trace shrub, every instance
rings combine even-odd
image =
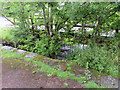
[[[35,52],[39,53],[40,54],[41,54],[49,57],[54,57],[53,55],[57,55],[60,52],[60,48],[62,46],[62,43],[61,42],[58,42],[58,38],[57,37],[59,37],[57,35],[53,37],[50,39],[49,36],[44,36],[44,35],[41,37],[41,39],[36,40],[35,44],[36,43],[34,49],[35,49]],[[44,37],[43,37],[44,36]]]
[[[89,65],[89,68],[94,69],[100,72],[104,72],[109,74],[112,75],[117,76],[118,74],[118,53],[117,46],[111,47],[111,49],[109,49],[105,46],[103,47],[99,47],[96,45],[92,46],[90,46],[83,50],[84,49],[76,48],[74,51],[69,57],[70,58],[77,60],[78,64],[81,66],[86,67],[86,63],[88,62],[89,63],[88,67]]]
[[[54,58],[54,55],[56,55],[60,52],[60,48],[63,44],[62,42],[61,44],[59,37],[61,37],[57,34],[50,38],[50,36],[48,35],[46,35],[45,31],[39,30],[39,33],[38,33],[34,35],[32,33],[30,30],[26,30],[26,29],[19,30],[21,28],[17,28],[16,32],[15,30],[14,33],[14,35],[15,37],[13,41],[20,44],[19,47],[21,49],[22,49],[33,52],[43,55]],[[39,38],[36,37],[36,35],[39,35]]]

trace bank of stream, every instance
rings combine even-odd
[[[90,81],[92,81],[100,85],[105,86],[109,88],[118,88],[119,85],[120,87],[120,85],[117,84],[120,84],[119,81],[120,83],[120,79],[115,77],[112,77],[112,76],[100,73],[98,71],[94,70],[90,70],[90,73],[91,77]],[[17,47],[14,45],[14,43],[7,41],[2,41],[2,45],[5,46],[9,46],[17,48],[19,46],[19,44],[17,44]],[[80,69],[81,71],[81,67],[79,67],[77,72],[79,72]],[[84,73],[83,72],[83,74],[84,74]]]
[[[118,88],[119,85],[120,87],[120,79],[113,77],[109,75],[101,74],[94,70],[93,71],[91,70],[90,69],[92,77],[90,81],[96,82],[97,84],[109,87],[110,88]],[[10,27],[14,25],[10,25],[12,24],[8,21],[3,18],[5,17],[0,17],[0,21],[1,23],[0,27]],[[7,41],[2,41],[2,45],[5,46],[10,46],[18,48],[19,44],[18,43],[15,47],[14,43]],[[82,67],[79,67],[78,70],[81,70],[80,68]],[[1,45],[1,41],[0,39],[0,43]],[[80,71],[76,71],[78,72]]]

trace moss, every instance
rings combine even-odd
[[[87,88],[99,88],[99,87],[96,83],[92,82],[89,81],[88,83],[84,84],[84,87]]]
[[[17,52],[17,48],[16,48],[11,51],[16,52]]]
[[[109,87],[103,86],[97,85],[97,84],[91,81],[88,81],[85,85],[84,83],[84,87],[87,88],[107,88]]]
[[[34,55],[34,60],[37,61],[42,61],[46,59],[46,57],[41,55],[36,55],[35,57]]]
[[[25,56],[31,53],[32,52],[25,51],[27,52],[23,53],[23,56]]]
[[[57,76],[57,75],[56,71],[55,73],[52,73],[54,74],[50,77],[53,78]]]
[[[19,53],[14,53],[13,51],[1,50],[2,54],[2,58],[4,59],[5,58],[16,58],[23,59],[24,58],[23,55],[17,54]]]
[[[79,71],[74,69],[74,70],[71,71],[76,75],[80,74],[80,72]]]
[[[65,64],[66,63],[62,63],[64,67]]]
[[[68,66],[65,66],[64,69],[64,71],[67,71]]]
[[[53,60],[53,64],[58,64],[58,62],[54,61]]]
[[[3,59],[3,62],[9,64],[10,64],[11,68],[24,69],[26,68],[25,63],[22,61],[14,59],[10,59],[7,58]]]
[[[50,58],[49,60],[52,61],[54,60]]]
[[[90,70],[92,73],[92,77],[94,77],[98,80],[102,79],[99,77],[98,78],[99,74],[101,76],[107,76],[109,75],[105,74],[99,72],[95,70]]]
[[[73,61],[71,63],[70,61],[70,66],[78,66],[77,62]]]

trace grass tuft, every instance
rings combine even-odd
[[[0,28],[0,39],[10,41],[13,39],[12,31],[10,31],[14,28],[12,27],[6,27],[4,28]]]

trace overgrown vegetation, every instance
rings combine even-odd
[[[120,31],[119,33],[120,27],[119,28],[120,16],[120,3],[118,2],[74,2],[76,3],[70,2],[66,2],[62,3],[56,2],[31,2],[33,3],[27,2],[6,2],[2,3],[3,7],[1,13],[4,17],[9,16],[13,18],[12,24],[13,23],[18,26],[16,27],[15,27],[13,36],[11,38],[6,36],[11,36],[5,34],[5,38],[3,36],[2,39],[4,39],[12,40],[14,43],[19,44],[19,48],[34,52],[52,58],[57,58],[57,57],[61,51],[61,47],[65,45],[71,46],[75,49],[72,52],[72,54],[70,50],[70,55],[67,56],[66,61],[67,63],[67,60],[76,60],[79,65],[85,67],[88,62],[88,67],[86,68],[94,69],[100,72],[106,73],[113,76],[118,76],[118,69],[119,63],[118,59],[119,49],[119,39]],[[85,49],[80,49],[79,47],[75,48],[77,44],[87,44],[87,48]],[[107,33],[115,31],[113,36],[103,36],[101,35]],[[71,30],[75,27],[81,27],[77,30]],[[85,28],[88,28],[92,30],[88,30]],[[38,62],[36,62],[36,64],[41,64]],[[6,32],[2,32],[3,34]]]
[[[8,27],[6,28],[0,28],[0,39],[5,40],[12,41],[12,40],[14,36],[12,35],[12,31],[10,31],[14,28]]]
[[[44,73],[48,73],[46,74],[50,77],[53,76],[57,76],[62,79],[64,80],[71,79],[79,81],[77,82],[81,84],[83,83],[85,83],[87,84],[83,85],[87,88],[91,88],[89,87],[93,88],[91,87],[96,88],[105,88],[107,87],[100,86],[92,82],[91,82],[86,83],[86,82],[86,78],[84,76],[78,77],[74,75],[76,74],[73,74],[68,71],[63,71],[57,68],[52,67],[48,65],[47,65],[44,63],[40,61],[36,61],[32,58],[27,58],[23,56],[25,55],[21,55],[14,52],[15,51],[0,50],[1,53],[2,51],[2,58],[3,60],[8,58],[8,59],[12,58],[19,59],[24,59],[24,61],[32,62],[35,67],[40,67],[36,69],[39,71]],[[67,86],[67,83],[64,83],[65,86]],[[94,85],[91,86],[90,84],[92,83]],[[33,73],[37,71],[32,71],[34,72],[30,72]]]
[[[118,57],[119,51],[118,47],[118,43],[116,41],[116,44],[111,46],[111,44],[109,47],[103,46],[105,47],[99,47],[96,45],[95,45],[91,47],[90,46],[83,50],[82,50],[78,48],[75,49],[74,53],[73,53],[66,58],[69,59],[77,60],[78,64],[81,66],[86,67],[86,63],[88,62],[88,66],[89,68],[97,70],[97,71],[106,73],[113,76],[118,76],[118,68],[119,64]]]
[[[16,28],[14,35],[14,41],[21,44],[20,48],[35,52],[44,55],[54,58],[60,51],[60,47],[61,47],[67,43],[71,38],[75,38],[74,33],[70,30],[74,27],[80,27],[82,28],[78,31],[83,34],[82,36],[80,33],[76,33],[78,37],[81,36],[80,41],[81,39],[84,44],[86,41],[86,39],[91,37],[89,33],[87,35],[87,32],[86,27],[91,28],[93,28],[92,35],[92,37],[98,39],[96,36],[101,34],[104,32],[108,32],[113,30],[114,28],[116,31],[116,33],[118,33],[119,27],[118,28],[119,16],[119,7],[120,7],[118,2],[114,3],[102,3],[76,2],[77,3],[67,2],[62,3],[54,2],[47,2],[43,3],[39,2],[32,3],[22,2],[12,2],[8,3],[2,3],[3,6],[1,14],[4,16],[10,16],[14,18],[15,20],[13,23],[20,26]],[[60,34],[59,36],[59,30],[61,30],[64,29],[65,31],[63,36]],[[72,44],[73,41],[70,41],[71,43],[68,44]],[[67,37],[68,38],[64,39],[63,38]],[[40,27],[44,27],[45,28],[40,28]],[[66,40],[66,39],[70,39],[68,40]],[[113,22],[110,21],[112,20]],[[80,25],[77,24],[79,23]]]
[[[90,82],[90,81],[83,86],[86,88],[108,88],[104,86],[100,86],[93,82]]]

